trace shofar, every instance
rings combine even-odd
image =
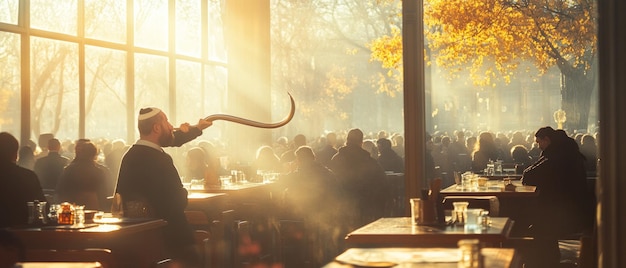
[[[282,120],[278,122],[272,123],[265,123],[247,119],[235,116],[223,114],[217,114],[211,115],[206,117],[205,120],[210,121],[223,120],[260,128],[277,128],[285,125],[290,122],[293,117],[295,113],[295,103],[293,97],[288,93],[291,103],[291,107],[289,115]]]

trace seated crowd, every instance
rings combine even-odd
[[[176,148],[165,148],[181,171],[180,180],[203,179],[206,187],[219,186],[219,175],[230,175],[228,163],[248,163],[247,180],[260,182],[262,172],[274,172],[282,174],[277,184],[280,189],[280,202],[282,216],[313,223],[318,231],[317,246],[327,251],[312,253],[318,266],[329,261],[340,252],[343,235],[384,215],[386,193],[385,173],[404,173],[404,137],[398,133],[389,134],[385,131],[367,134],[356,128],[348,131],[329,132],[308,141],[304,134],[298,134],[291,141],[286,137],[279,137],[274,144],[260,146],[254,158],[246,160],[229,159],[227,145],[218,140],[200,140],[183,144]],[[598,161],[596,139],[592,134],[579,134],[568,136],[562,131],[544,127],[539,132],[521,131],[503,133],[460,131],[453,133],[435,133],[426,136],[428,154],[426,158],[427,179],[442,178],[445,187],[454,184],[454,172],[482,172],[490,161],[500,161],[515,166],[515,174],[523,174],[524,183],[541,187],[540,202],[548,203],[551,210],[567,207],[571,215],[568,219],[580,221],[580,225],[589,225],[573,211],[590,205],[575,197],[583,195],[584,185],[565,183],[566,178],[579,178],[578,183],[587,176],[594,176]],[[4,132],[0,134],[0,158],[3,172],[0,176],[0,205],[3,211],[9,211],[11,216],[0,219],[0,228],[25,224],[27,219],[26,201],[49,199],[51,203],[66,202],[83,204],[90,209],[109,211],[110,207],[107,197],[113,195],[122,159],[130,147],[122,140],[97,139],[93,140],[61,141],[53,137],[44,140],[45,144],[18,146],[18,142],[11,134]],[[544,254],[554,253],[555,232],[553,224],[544,225],[551,211],[546,210],[535,216],[530,234],[542,238]],[[548,183],[541,180],[546,174],[560,180]],[[44,192],[53,194],[46,198]],[[570,173],[559,173],[565,169]]]

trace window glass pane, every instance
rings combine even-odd
[[[201,35],[201,9],[199,0],[181,0],[176,2],[176,49],[177,53],[193,56],[200,57]]]
[[[0,67],[0,131],[10,133],[20,140],[20,102],[20,89],[21,85],[20,80],[20,42],[19,35],[5,32],[0,32],[0,63]]]
[[[135,31],[135,46],[161,50],[167,50],[168,46],[168,9],[167,0],[137,0],[134,5]]]
[[[112,42],[123,43],[126,41],[126,1],[108,0],[85,0],[85,36],[88,38],[99,39]]]
[[[427,96],[425,105],[427,116],[426,129],[433,134],[435,143],[447,135],[455,140],[455,132],[462,131],[468,144],[467,153],[489,150],[489,146],[479,142],[469,145],[471,140],[480,139],[482,131],[493,134],[496,153],[489,158],[502,160],[506,163],[522,162],[512,156],[511,149],[512,145],[523,145],[536,160],[540,151],[532,136],[538,128],[546,126],[561,129],[573,137],[579,134],[596,133],[598,104],[597,93],[597,17],[594,4],[582,4],[578,1],[458,1],[454,6],[443,0],[433,0],[424,7],[424,20],[427,63],[425,67],[426,90]],[[442,158],[436,158],[446,152],[445,145],[441,141],[441,150],[433,150],[434,161],[442,173],[471,170],[482,173],[487,164],[475,157],[471,166],[444,166]],[[549,10],[550,12],[536,12],[536,10]],[[453,181],[448,175],[448,182],[452,185]],[[451,158],[452,163],[460,159]]]
[[[7,0],[3,1],[0,1],[0,22],[12,24],[17,24],[18,19],[18,15],[19,5],[18,7],[19,0]]]
[[[208,116],[207,112],[206,99],[210,97],[202,90],[201,71],[201,64],[187,61],[177,61],[176,64],[177,71],[176,72],[176,84],[177,92],[176,90],[177,123],[188,122],[193,124],[200,118]]]
[[[32,37],[31,42],[31,128],[32,137],[37,137],[42,133],[53,133],[57,138],[74,140],[78,138],[79,107],[78,100],[78,56],[76,44],[42,38]]]
[[[68,34],[73,35],[77,35],[77,2],[73,0],[55,1],[45,0],[30,0],[30,17],[31,27],[33,28]]]
[[[224,38],[224,28],[222,16],[222,8],[220,4],[223,1],[215,0],[209,0],[208,5],[208,55],[209,59],[217,61],[226,61],[226,52]]]
[[[227,100],[227,69],[221,66],[204,65],[204,86],[203,91],[205,95],[203,101],[206,108],[205,111],[205,116],[212,115],[210,114],[224,113],[225,111],[224,107]],[[203,132],[210,137],[221,137],[221,129],[217,127],[210,127]],[[225,124],[220,124],[221,126],[225,126]]]
[[[169,116],[168,66],[167,58],[163,57],[143,54],[135,54],[135,109],[138,112],[140,108],[149,107],[156,107],[162,109]]]
[[[126,88],[126,53],[121,51],[114,50],[96,47],[87,46],[85,53],[86,67],[85,71],[86,105],[85,109],[86,117],[86,137],[91,138],[98,138],[103,137],[111,140],[116,139],[126,139],[127,135],[126,122],[126,109],[127,105]]]

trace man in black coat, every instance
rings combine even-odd
[[[340,187],[345,194],[345,198],[344,203],[347,207],[345,212],[348,217],[347,223],[356,225],[352,227],[359,227],[383,216],[384,205],[387,192],[386,176],[384,170],[379,164],[376,159],[372,158],[369,153],[361,147],[363,142],[363,132],[359,129],[351,129],[348,133],[346,140],[346,145],[340,148],[335,156],[331,160],[329,168],[336,174]]]
[[[175,131],[164,112],[157,108],[145,108],[140,111],[138,122],[140,138],[128,151],[123,157],[119,173],[116,192],[120,194],[123,200],[125,216],[152,216],[166,220],[168,224],[164,232],[165,242],[173,258],[184,263],[197,264],[197,257],[193,249],[194,240],[192,230],[185,217],[184,211],[187,204],[187,192],[183,187],[177,170],[171,157],[163,151],[161,147],[179,146],[194,139],[202,134],[202,130],[210,126],[212,122],[201,119],[194,127],[186,123],[181,126],[179,131]],[[138,209],[147,215],[137,215]]]
[[[533,164],[524,170],[522,180],[523,184],[536,186],[539,193],[537,206],[532,207],[529,220],[531,224],[529,231],[536,241],[535,253],[531,253],[538,262],[528,267],[551,267],[558,264],[559,256],[558,240],[573,234],[591,231],[593,224],[593,197],[586,187],[586,173],[584,163],[584,158],[579,151],[578,146],[574,140],[566,135],[563,130],[555,130],[550,127],[539,128],[535,135],[536,141],[542,151],[539,159]]]
[[[0,210],[2,214],[0,217],[0,228],[24,225],[28,223],[28,211],[27,202],[31,202],[35,200],[44,201],[46,200],[36,174],[33,171],[20,167],[16,164],[18,148],[19,147],[17,139],[7,132],[1,132],[0,137]]]
[[[34,170],[38,177],[41,183],[42,188],[47,189],[55,189],[57,185],[60,176],[64,169],[64,167],[68,165],[70,161],[68,158],[61,155],[60,154],[61,145],[59,139],[53,138],[48,141],[47,147],[48,149],[48,154],[45,156],[37,159],[35,163]]]

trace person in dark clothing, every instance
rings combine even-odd
[[[381,138],[376,141],[379,152],[379,156],[377,160],[378,162],[385,171],[389,171],[399,173],[404,173],[404,160],[392,149],[392,145],[390,140],[386,138]]]
[[[351,129],[348,133],[345,146],[339,148],[338,153],[332,158],[329,168],[336,174],[340,187],[344,192],[346,208],[347,224],[352,224],[352,227],[359,227],[376,219],[382,216],[385,202],[384,199],[387,195],[386,184],[386,176],[382,168],[375,159],[372,158],[368,152],[361,147],[363,140],[363,132],[359,129]]]
[[[337,216],[341,213],[338,207],[338,199],[341,195],[334,173],[316,160],[316,156],[310,146],[302,146],[295,151],[297,169],[283,177],[278,182],[280,189],[284,189],[283,206],[284,210],[283,216],[296,221],[301,221],[307,226],[304,240],[307,245],[297,243],[286,250],[295,254],[285,254],[294,257],[287,257],[285,261],[286,267],[303,267],[302,259],[310,261],[310,267],[320,267],[329,262],[340,252],[338,240],[344,238],[336,235],[335,230],[340,223]],[[302,254],[296,254],[300,251],[306,252],[305,257],[301,259]]]
[[[58,139],[53,138],[49,140],[47,145],[48,149],[48,154],[45,156],[37,159],[34,166],[34,170],[38,177],[40,181],[42,188],[47,189],[55,189],[57,185],[59,178],[65,167],[69,164],[70,160],[66,157],[60,155],[61,144]]]
[[[311,148],[307,146],[302,146],[296,150],[296,154],[297,170],[285,175],[279,182],[286,191],[287,200],[286,205],[297,214],[309,217],[307,211],[316,214],[321,214],[331,206],[333,206],[331,199],[335,198],[337,189],[337,182],[334,173],[323,165],[318,162]]]
[[[317,161],[323,165],[328,166],[332,158],[337,152],[336,145],[337,147],[337,134],[334,132],[330,132],[326,134],[326,140],[325,138],[326,144],[316,153],[316,157]]]
[[[0,171],[0,202],[0,210],[3,214],[0,218],[0,228],[24,225],[28,223],[28,210],[27,203],[36,200],[44,201],[46,200],[39,181],[36,174],[32,171],[25,168],[19,167],[16,163],[19,145],[17,139],[7,132],[2,132],[0,135]]]
[[[478,138],[478,141],[474,150],[472,154],[472,170],[475,172],[482,172],[487,166],[490,161],[495,161],[504,158],[502,158],[498,149],[495,142],[493,134],[489,132],[481,132]]]
[[[585,164],[586,170],[588,175],[593,176],[597,176],[598,154],[598,148],[594,137],[590,134],[586,134],[581,137],[580,151],[585,157]]]
[[[586,187],[586,174],[584,164],[584,157],[580,154],[577,143],[566,135],[563,130],[555,130],[550,127],[539,128],[535,135],[536,141],[542,151],[539,160],[524,170],[522,178],[523,184],[536,186],[539,193],[537,205],[532,208],[532,213],[529,220],[531,225],[529,229],[530,235],[534,237],[535,245],[530,253],[529,267],[553,267],[558,264],[560,254],[558,246],[558,239],[577,233],[591,231],[593,224],[593,199]]]
[[[27,146],[22,146],[19,150],[18,154],[18,158],[17,162],[18,166],[26,168],[30,170],[34,169],[35,162],[35,158],[34,151],[33,147]]]
[[[174,146],[179,146],[194,139],[202,134],[202,130],[210,126],[212,122],[200,119],[197,125],[191,126],[187,123],[180,126],[180,130],[174,131],[164,112],[157,108],[145,108],[140,110],[138,121],[138,127],[140,134],[140,138],[128,151],[123,157],[119,172],[116,193],[120,194],[123,201],[124,215],[129,216],[140,211],[155,217],[165,219],[168,223],[164,231],[165,243],[173,259],[191,265],[196,265],[199,261],[197,253],[193,249],[194,241],[192,229],[186,219],[184,212],[187,205],[187,191],[183,188],[179,174],[170,155],[163,151],[161,147]]]
[[[113,194],[113,182],[108,168],[97,163],[98,148],[90,141],[84,140],[77,143],[75,149],[75,158],[63,171],[56,187],[57,201],[74,203],[78,205],[84,205],[86,209],[103,210],[107,210],[107,197]]]
[[[510,155],[514,165],[515,163],[515,173],[518,174],[522,174],[524,170],[528,167],[533,163],[532,158],[529,154],[528,151],[524,145],[515,145],[511,148]]]
[[[429,133],[425,133],[425,147],[424,164],[425,172],[424,170],[425,178],[427,183],[430,184],[430,182],[438,176],[433,156],[432,157],[432,153],[434,146],[434,145],[432,137]]]

